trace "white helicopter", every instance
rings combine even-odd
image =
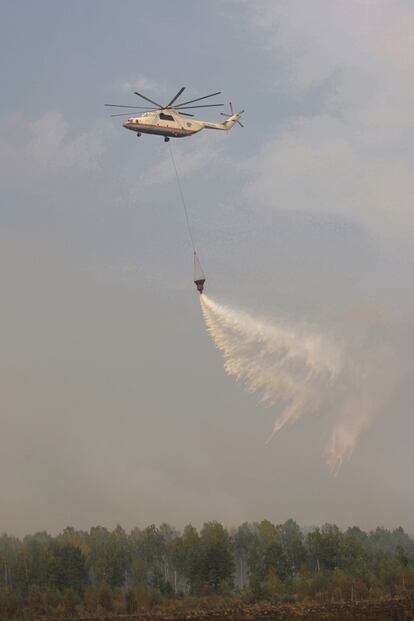
[[[163,136],[166,143],[172,137],[176,138],[190,136],[204,129],[230,130],[236,122],[243,128],[240,118],[244,110],[234,114],[232,103],[230,102],[230,114],[220,113],[228,119],[222,123],[213,123],[195,119],[191,121],[183,117],[191,117],[195,115],[182,111],[190,109],[222,106],[225,104],[187,105],[221,94],[218,92],[177,104],[173,105],[186,88],[182,87],[165,107],[138,92],[133,93],[150,103],[156,107],[140,106],[131,106],[111,104],[103,104],[106,106],[120,108],[141,109],[146,111],[139,116],[130,116],[132,112],[111,115],[112,117],[119,116],[129,116],[127,121],[122,126],[133,131],[140,137],[143,133]]]

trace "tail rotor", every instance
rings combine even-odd
[[[225,117],[230,118],[234,116],[236,114],[239,118],[244,112],[244,110],[241,111],[236,113],[234,112],[232,102],[229,102],[230,110],[230,114],[221,112],[220,114]],[[244,126],[240,121],[238,117],[236,121],[243,129]]]

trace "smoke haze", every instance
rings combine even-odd
[[[5,2],[0,23],[2,94],[0,101],[0,267],[1,348],[0,473],[1,503],[0,529],[15,533],[122,524],[125,528],[166,521],[178,526],[217,519],[229,526],[266,517],[278,524],[291,517],[304,525],[402,526],[414,534],[412,381],[414,341],[412,164],[414,157],[413,107],[414,9],[406,0],[312,0],[212,0],[208,3],[123,1],[121,12],[115,3],[43,0],[39,3]],[[184,84],[188,100],[221,90],[221,103],[245,110],[243,125],[229,132],[207,132],[172,143],[197,247],[207,278],[206,318],[221,351],[207,333],[192,280],[192,253],[166,144],[152,136],[135,137],[121,127],[122,117],[110,118],[103,102],[139,105],[136,90],[159,102],[167,102]],[[207,108],[195,116],[216,122],[221,108]]]

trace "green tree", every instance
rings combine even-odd
[[[51,545],[53,541],[52,537],[43,531],[30,536],[26,536],[23,541],[24,545],[29,549],[31,557],[31,568],[32,572],[31,584],[39,587],[39,589],[44,590],[48,588],[49,576],[49,567],[50,563]]]
[[[245,587],[248,581],[249,573],[248,561],[256,540],[256,530],[254,526],[246,522],[239,526],[234,536],[234,545],[236,568],[238,579],[238,583],[241,589]]]
[[[292,577],[294,576],[307,561],[307,552],[304,543],[304,537],[297,523],[294,520],[290,519],[277,528],[281,546],[286,559],[287,567],[287,574]]]
[[[309,558],[312,568],[319,570],[332,570],[336,568],[340,561],[342,536],[337,526],[326,524],[320,529],[318,528],[314,531],[308,534],[307,539],[307,545],[309,552]]]
[[[13,586],[15,565],[21,544],[17,538],[4,534],[0,535],[0,586],[9,587]]]
[[[279,540],[276,539],[268,544],[264,552],[263,559],[263,568],[264,576],[268,574],[270,569],[277,574],[278,578],[283,581],[289,576],[290,571],[288,560],[284,550]]]
[[[20,593],[26,595],[28,591],[30,584],[34,582],[35,578],[34,576],[32,554],[27,544],[22,544],[18,549],[15,561],[13,576],[13,584],[15,589]]]
[[[48,583],[49,587],[61,590],[68,589],[72,589],[79,593],[83,592],[88,582],[88,578],[85,559],[79,549],[70,544],[58,545],[54,543],[49,547],[48,564]]]
[[[279,576],[277,572],[273,567],[269,567],[264,577],[263,584],[263,594],[265,598],[269,600],[274,602],[279,600],[281,595],[284,591],[283,583]]]
[[[168,589],[169,569],[169,559],[166,541],[171,533],[167,525],[163,525],[162,531],[153,524],[141,531],[135,529],[131,534],[129,540],[131,543],[131,562],[129,572],[133,580],[135,585],[158,594],[162,593]]]
[[[338,564],[338,567],[347,573],[355,577],[362,578],[367,571],[368,557],[367,551],[361,541],[348,532],[341,536]]]
[[[166,523],[162,523],[159,529],[159,533],[163,543],[162,550],[162,566],[164,574],[164,578],[167,585],[167,590],[173,589],[174,593],[177,589],[177,578],[176,555],[176,545],[179,536],[177,530]]]
[[[275,583],[275,576],[281,581],[285,580],[293,571],[293,567],[291,567],[285,548],[293,555],[293,546],[288,546],[289,541],[288,537],[290,524],[283,531],[282,527],[275,527],[269,520],[265,520],[256,525],[256,536],[250,551],[249,559],[250,577],[249,586],[251,593],[254,597],[266,596],[266,592],[269,592],[265,585],[265,581],[269,580]]]
[[[380,552],[377,557],[375,564],[376,564],[376,572],[383,586],[386,590],[387,595],[394,596],[398,585],[401,579],[401,567],[395,558],[390,557],[390,555],[386,553]]]
[[[127,572],[130,566],[130,556],[128,548],[128,539],[124,530],[118,525],[112,533],[105,528],[99,526],[91,529],[88,540],[90,551],[88,563],[95,584],[106,582],[112,586],[120,586],[124,583]]]
[[[214,521],[205,523],[200,534],[200,555],[199,576],[201,580],[208,584],[215,593],[219,593],[222,587],[226,583],[232,585],[234,569],[234,559],[232,543],[228,531],[219,523]]]
[[[191,592],[196,592],[200,585],[201,578],[200,575],[201,553],[201,546],[200,537],[196,529],[190,524],[184,528],[182,536],[178,538],[175,544],[175,550],[174,555],[177,571],[183,576],[187,586]]]

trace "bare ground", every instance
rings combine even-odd
[[[124,615],[85,616],[77,619],[81,621],[227,621],[297,621],[301,620],[320,621],[414,621],[414,597],[406,597],[374,601],[367,601],[321,604],[270,604],[264,603],[239,605],[230,607],[222,606],[210,609],[162,610],[145,611]],[[59,618],[61,619],[47,619],[47,621],[71,621],[73,620]],[[38,621],[46,621],[46,619],[38,619]]]

